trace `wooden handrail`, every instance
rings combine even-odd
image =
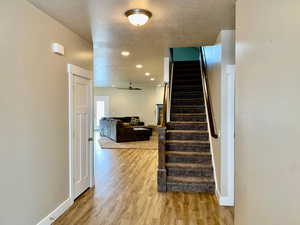
[[[219,137],[216,127],[213,111],[210,95],[209,90],[209,83],[207,78],[206,65],[207,67],[206,62],[203,47],[200,47],[200,62],[201,74],[204,97],[206,104],[208,115],[209,124],[211,136],[216,139]]]
[[[162,123],[162,127],[166,127],[167,121],[168,106],[169,107],[171,106],[169,105],[171,101],[172,91],[173,73],[174,67],[174,62],[170,63],[170,72],[169,83],[164,83],[164,89],[163,106],[163,114]]]
[[[167,119],[167,112],[168,96],[168,83],[165,83],[164,86],[164,90],[163,105],[163,113],[162,117],[163,115],[162,122],[162,127],[166,127]]]

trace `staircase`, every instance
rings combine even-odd
[[[166,127],[160,129],[159,157],[158,182],[158,190],[162,192],[168,191],[173,192],[201,192],[214,193],[215,189],[214,174],[213,172],[212,157],[210,150],[210,145],[208,128],[201,77],[200,64],[198,61],[188,61],[183,62],[174,62],[172,89],[170,122],[166,124]]]

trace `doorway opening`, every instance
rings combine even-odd
[[[110,116],[109,115],[109,97],[107,96],[95,96],[94,99],[94,127],[95,131],[99,131],[100,129],[100,120],[104,117]]]

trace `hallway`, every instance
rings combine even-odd
[[[97,143],[96,148],[96,189],[86,191],[65,214],[54,223],[54,225],[233,225],[233,208],[219,207],[214,195],[204,194],[170,193],[158,193],[156,186],[157,151],[153,150],[116,150],[100,149]]]

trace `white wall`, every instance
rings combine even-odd
[[[226,70],[228,66],[235,64],[235,32],[232,30],[222,30],[218,36],[215,45],[205,47],[205,53],[207,61],[207,68],[209,84],[215,122],[220,137],[217,139],[212,138],[212,145],[217,181],[217,193],[220,197],[219,202],[224,205],[232,205],[234,196],[233,183],[232,179],[234,176],[233,163],[233,148],[229,146],[228,140],[231,138],[233,142],[233,133],[228,130],[228,128],[233,121],[228,119],[230,115],[228,114],[230,109],[228,89],[229,77]]]
[[[109,112],[111,117],[135,116],[139,116],[141,120],[147,124],[147,125],[152,124],[156,124],[156,104],[163,104],[163,87],[144,87],[142,91],[136,91],[122,90],[114,88],[106,88],[96,87],[94,90],[94,96],[109,96],[109,102],[110,107]]]
[[[299,207],[300,191],[300,149],[299,145],[300,129],[300,73],[299,60],[300,46],[299,42],[300,38],[300,0],[278,0],[268,1],[254,0],[248,1],[238,0],[236,11],[236,63],[237,67],[236,76],[237,95],[236,106],[236,179],[237,185],[235,215],[235,225],[300,225]]]
[[[88,69],[92,69],[92,46],[75,34],[24,0],[0,0],[0,59],[1,63],[0,102],[0,180],[0,225],[35,225],[68,198],[68,110],[68,92],[67,63],[72,63]],[[65,45],[66,56],[54,55],[51,51],[51,45],[54,41]]]

